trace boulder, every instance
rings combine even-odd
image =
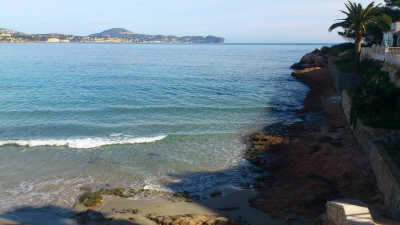
[[[327,60],[322,56],[316,56],[314,59],[314,61],[313,66],[316,67],[325,67],[327,64]]]
[[[289,68],[294,69],[300,69],[300,65],[302,64],[299,63],[295,63]]]
[[[314,55],[315,54],[309,53],[308,53],[302,57],[300,61],[300,64],[307,64],[311,62]]]
[[[312,67],[312,65],[310,64],[301,64],[300,67],[300,69],[304,69]]]
[[[147,219],[151,220],[157,223],[157,224],[166,225],[217,225],[215,224],[222,225],[239,225],[240,223],[236,221],[229,219],[226,217],[210,215],[194,214],[190,214],[173,216],[169,216],[159,215],[154,213],[146,215]]]
[[[315,51],[311,53],[308,53],[302,57],[299,63],[295,63],[289,68],[294,69],[303,69],[313,67],[326,67],[328,63],[328,62],[327,58],[318,51]]]

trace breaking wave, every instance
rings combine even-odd
[[[8,140],[0,141],[0,146],[5,145],[14,145],[34,147],[37,146],[65,146],[69,148],[82,149],[86,149],[95,148],[107,145],[130,144],[144,143],[148,143],[158,141],[163,139],[167,137],[167,135],[164,135],[152,137],[132,137],[128,135],[123,136],[118,134],[116,135],[110,135],[110,137],[104,138],[97,137],[95,138],[68,139],[46,139],[24,140]]]

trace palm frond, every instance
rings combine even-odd
[[[379,10],[379,7],[381,4],[374,6],[374,2],[369,3],[366,8],[363,8],[361,4],[357,3],[349,1],[344,4],[347,10],[348,11],[338,10],[344,14],[348,17],[344,19],[339,19],[343,22],[336,23],[331,25],[328,30],[330,33],[334,29],[340,27],[344,28],[346,30],[350,29],[351,30],[356,30],[359,32],[364,33],[367,31],[367,27],[373,24],[377,24],[382,23],[376,15]]]

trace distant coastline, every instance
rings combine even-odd
[[[66,34],[53,33],[47,34],[27,34],[23,32],[15,31],[3,28],[0,28],[0,42],[14,43],[25,42],[49,42],[53,43],[58,42],[105,42],[122,43],[120,42],[129,43],[224,43],[225,39],[221,37],[211,36],[185,36],[179,37],[172,35],[151,35],[134,33],[122,28],[114,28],[98,33],[86,36],[78,36]]]

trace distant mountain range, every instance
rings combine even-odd
[[[128,37],[131,38],[144,39],[142,40],[157,42],[157,41],[162,42],[175,42],[196,43],[224,43],[225,39],[219,37],[211,36],[205,36],[207,37],[199,36],[187,36],[179,37],[172,35],[151,35],[134,33],[128,30],[121,28],[111,28],[113,29],[106,30],[100,33],[89,35],[91,37],[117,37],[124,38]]]
[[[92,34],[88,36],[79,36],[63,34],[54,33],[46,34],[28,34],[3,28],[0,28],[0,42],[132,42],[155,43],[224,43],[225,39],[220,37],[210,36],[187,36],[179,37],[172,35],[158,35],[138,34],[122,28],[114,28],[98,33]]]

